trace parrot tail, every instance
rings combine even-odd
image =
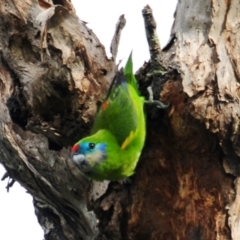
[[[131,52],[127,62],[124,69],[124,73],[126,80],[127,83],[131,85],[135,89],[138,94],[139,95],[140,95],[138,89],[138,85],[135,77],[133,73],[133,67],[132,56],[132,52]]]

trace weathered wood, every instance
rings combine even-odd
[[[103,98],[116,69],[114,62],[107,59],[104,48],[92,31],[75,14],[70,1],[61,1],[61,5],[55,5],[50,1],[13,1],[0,2],[0,124],[0,160],[6,169],[10,177],[21,183],[32,195],[39,223],[44,227],[46,239],[126,239],[162,240],[171,239],[223,239],[239,239],[239,152],[239,118],[240,114],[239,99],[239,44],[238,17],[240,8],[237,0],[229,1],[185,0],[178,3],[171,35],[172,39],[164,50],[160,52],[160,44],[151,62],[145,64],[137,73],[141,92],[147,96],[146,87],[152,85],[155,99],[171,104],[167,111],[146,107],[148,132],[145,147],[131,183],[107,182],[100,183],[87,181],[69,159],[68,147],[81,137],[87,134],[92,125],[99,101]],[[146,29],[151,40],[152,29]],[[117,51],[114,44],[114,59]],[[146,28],[152,28],[151,24],[146,24]]]
[[[107,59],[104,48],[95,35],[75,14],[69,1],[65,1],[60,5],[55,5],[50,2],[40,1],[10,1],[0,1],[0,85],[1,95],[0,120],[1,124],[0,131],[0,160],[8,172],[9,176],[21,183],[34,198],[34,204],[39,221],[43,227],[46,239],[92,239],[97,232],[95,215],[87,210],[85,200],[85,190],[89,183],[78,171],[69,158],[69,147],[82,136],[88,133],[97,108],[97,102],[103,98],[116,68],[113,62]]]
[[[120,190],[112,184],[106,195],[100,201],[94,203],[96,213],[103,222],[100,229],[100,233],[115,234],[113,239],[239,239],[239,215],[238,211],[239,201],[233,185],[235,177],[239,175],[238,137],[239,133],[239,118],[238,67],[236,63],[238,58],[237,44],[236,40],[230,45],[232,39],[237,39],[235,23],[239,9],[237,2],[215,1],[194,1],[190,0],[178,2],[172,33],[173,40],[164,51],[160,59],[160,64],[165,67],[167,73],[159,74],[159,82],[166,82],[161,93],[160,100],[172,103],[167,113],[159,111],[152,115],[152,109],[148,110],[148,131],[146,145],[131,186]],[[148,63],[137,73],[143,92],[146,85],[155,82],[152,65]],[[155,97],[160,91],[154,88]],[[105,212],[100,211],[107,204]],[[238,180],[236,180],[236,186],[238,192]],[[114,217],[117,211],[119,218]],[[115,235],[119,230],[121,235]],[[112,215],[111,222],[108,215]]]

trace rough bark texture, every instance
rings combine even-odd
[[[42,1],[7,1],[0,2],[0,47],[1,51],[0,64],[1,108],[0,147],[1,161],[11,177],[20,182],[34,197],[34,203],[39,222],[43,226],[46,239],[92,239],[97,232],[96,225],[96,220],[92,212],[87,211],[85,200],[85,190],[89,183],[86,179],[82,177],[69,159],[69,147],[90,129],[97,107],[97,103],[104,95],[116,68],[114,64],[107,59],[104,48],[91,30],[87,28],[86,24],[78,19],[69,1],[61,1],[62,5],[55,5]]]
[[[18,181],[32,194],[39,223],[44,228],[45,240],[65,239],[119,239],[170,240],[175,239],[204,240],[209,239],[236,240],[240,239],[239,223],[240,158],[240,108],[239,104],[240,96],[239,40],[238,18],[240,11],[239,1],[193,0],[178,1],[171,41],[161,52],[156,40],[150,41],[154,31],[147,30],[149,44],[156,43],[156,48],[150,46],[151,60],[140,69],[137,75],[142,93],[146,94],[146,87],[152,85],[155,98],[171,103],[168,111],[158,110],[151,106],[146,108],[148,133],[145,147],[136,171],[131,183],[107,182],[100,183],[87,181],[69,159],[68,147],[81,137],[87,134],[92,125],[98,104],[103,97],[116,70],[114,62],[117,46],[112,49],[114,55],[113,60],[108,60],[103,47],[92,31],[76,17],[70,1],[12,1],[3,0],[0,4],[0,124],[0,160],[6,169],[10,177]],[[145,21],[150,13],[146,7],[144,13]],[[119,36],[115,34],[114,42],[119,42]]]

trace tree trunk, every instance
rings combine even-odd
[[[147,140],[136,173],[131,179],[131,183],[107,182],[91,182],[82,175],[69,158],[69,147],[88,132],[92,125],[98,104],[105,95],[112,78],[116,71],[115,56],[111,60],[107,59],[104,48],[91,30],[75,16],[73,7],[69,1],[56,1],[59,5],[42,0],[7,1],[2,0],[0,4],[0,85],[1,96],[0,115],[0,161],[6,169],[9,176],[24,186],[33,197],[35,210],[40,224],[43,228],[45,240],[68,239],[141,239],[148,240],[197,239],[201,240],[216,239],[240,240],[239,221],[240,161],[240,106],[240,79],[238,35],[238,17],[240,9],[238,1],[194,0],[178,1],[171,41],[161,52],[153,37],[154,21],[150,21],[151,13],[150,8],[145,8],[144,15],[151,56],[151,61],[143,66],[137,73],[141,92],[145,95],[147,86],[152,85],[155,98],[170,103],[169,108],[165,111],[146,106],[147,120]],[[113,46],[113,54],[117,53],[117,47]]]

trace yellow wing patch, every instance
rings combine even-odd
[[[129,135],[124,141],[121,147],[121,150],[127,149],[126,148],[132,141],[137,134],[137,130],[139,129],[136,129],[136,131],[131,131]]]

